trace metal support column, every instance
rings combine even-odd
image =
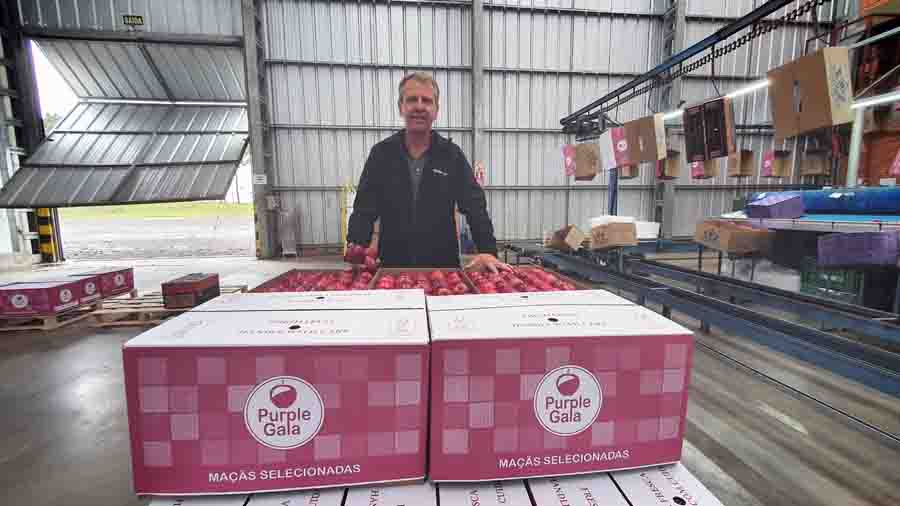
[[[472,161],[473,165],[483,157],[486,151],[483,146],[483,99],[483,56],[482,52],[483,30],[484,23],[483,18],[483,0],[472,0],[472,38],[471,42],[472,52],[472,123],[473,145]]]
[[[269,198],[273,181],[271,166],[272,162],[272,154],[266,142],[267,129],[265,120],[264,79],[263,70],[260,65],[262,44],[259,38],[261,32],[259,16],[255,0],[242,0],[242,12],[244,39],[245,44],[244,53],[248,111],[249,141],[252,159],[252,169],[254,200],[254,212],[256,243],[256,257],[261,258],[271,258],[276,255],[277,219],[270,205]]]
[[[40,208],[36,210],[38,225],[38,230],[40,246],[41,261],[45,263],[52,263],[57,261],[56,236],[53,218],[53,214],[51,208]]]
[[[618,168],[614,168],[609,171],[608,201],[608,214],[611,216],[617,216],[618,200]]]
[[[855,110],[855,117],[852,128],[850,149],[849,154],[846,187],[853,188],[858,185],[859,173],[859,167],[861,159],[862,146],[864,130],[864,118],[865,108],[861,107]]]

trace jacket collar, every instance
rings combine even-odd
[[[430,149],[434,150],[438,149],[443,150],[452,143],[452,141],[440,135],[436,131],[432,130],[431,135],[432,136]],[[402,129],[389,138],[390,142],[400,149],[405,149],[405,136],[406,130]]]

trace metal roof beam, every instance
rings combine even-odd
[[[25,37],[71,40],[87,40],[111,42],[131,42],[210,46],[237,47],[243,47],[243,37],[239,36],[188,34],[178,34],[151,32],[114,32],[75,30],[43,29],[31,26],[24,26],[21,31]]]

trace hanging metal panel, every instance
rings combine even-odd
[[[136,29],[126,24],[125,16],[143,16],[143,26],[139,26],[138,31],[167,34],[193,34],[239,36],[242,32],[241,15],[241,0],[25,0],[8,0],[18,2],[22,26],[56,30],[131,32]]]
[[[79,103],[0,191],[0,207],[57,207],[77,205],[212,199],[224,196],[246,148],[247,128],[246,110],[242,107],[173,106],[165,105],[97,103]]]
[[[108,99],[141,99],[187,101],[245,101],[245,85],[243,55],[240,48],[215,46],[208,47],[159,43],[145,44],[122,42],[88,41],[61,39],[38,39],[37,44],[79,98]]]

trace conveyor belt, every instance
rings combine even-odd
[[[687,283],[702,288],[703,293],[716,297],[728,297],[733,301],[748,302],[790,312],[805,320],[821,322],[837,328],[848,328],[857,333],[879,338],[887,343],[900,345],[900,328],[896,314],[825,299],[740,280],[697,271],[634,257],[630,257],[625,260],[626,271],[639,275],[649,274]]]
[[[580,258],[561,254],[549,253],[541,256],[543,262],[565,273],[579,276],[594,282],[606,283],[637,295],[641,302],[651,301],[662,305],[664,313],[677,311],[734,335],[751,339],[772,349],[826,369],[895,397],[900,397],[900,356],[883,350],[808,327],[756,312],[746,308],[710,297],[653,281],[642,277],[616,272]]]

